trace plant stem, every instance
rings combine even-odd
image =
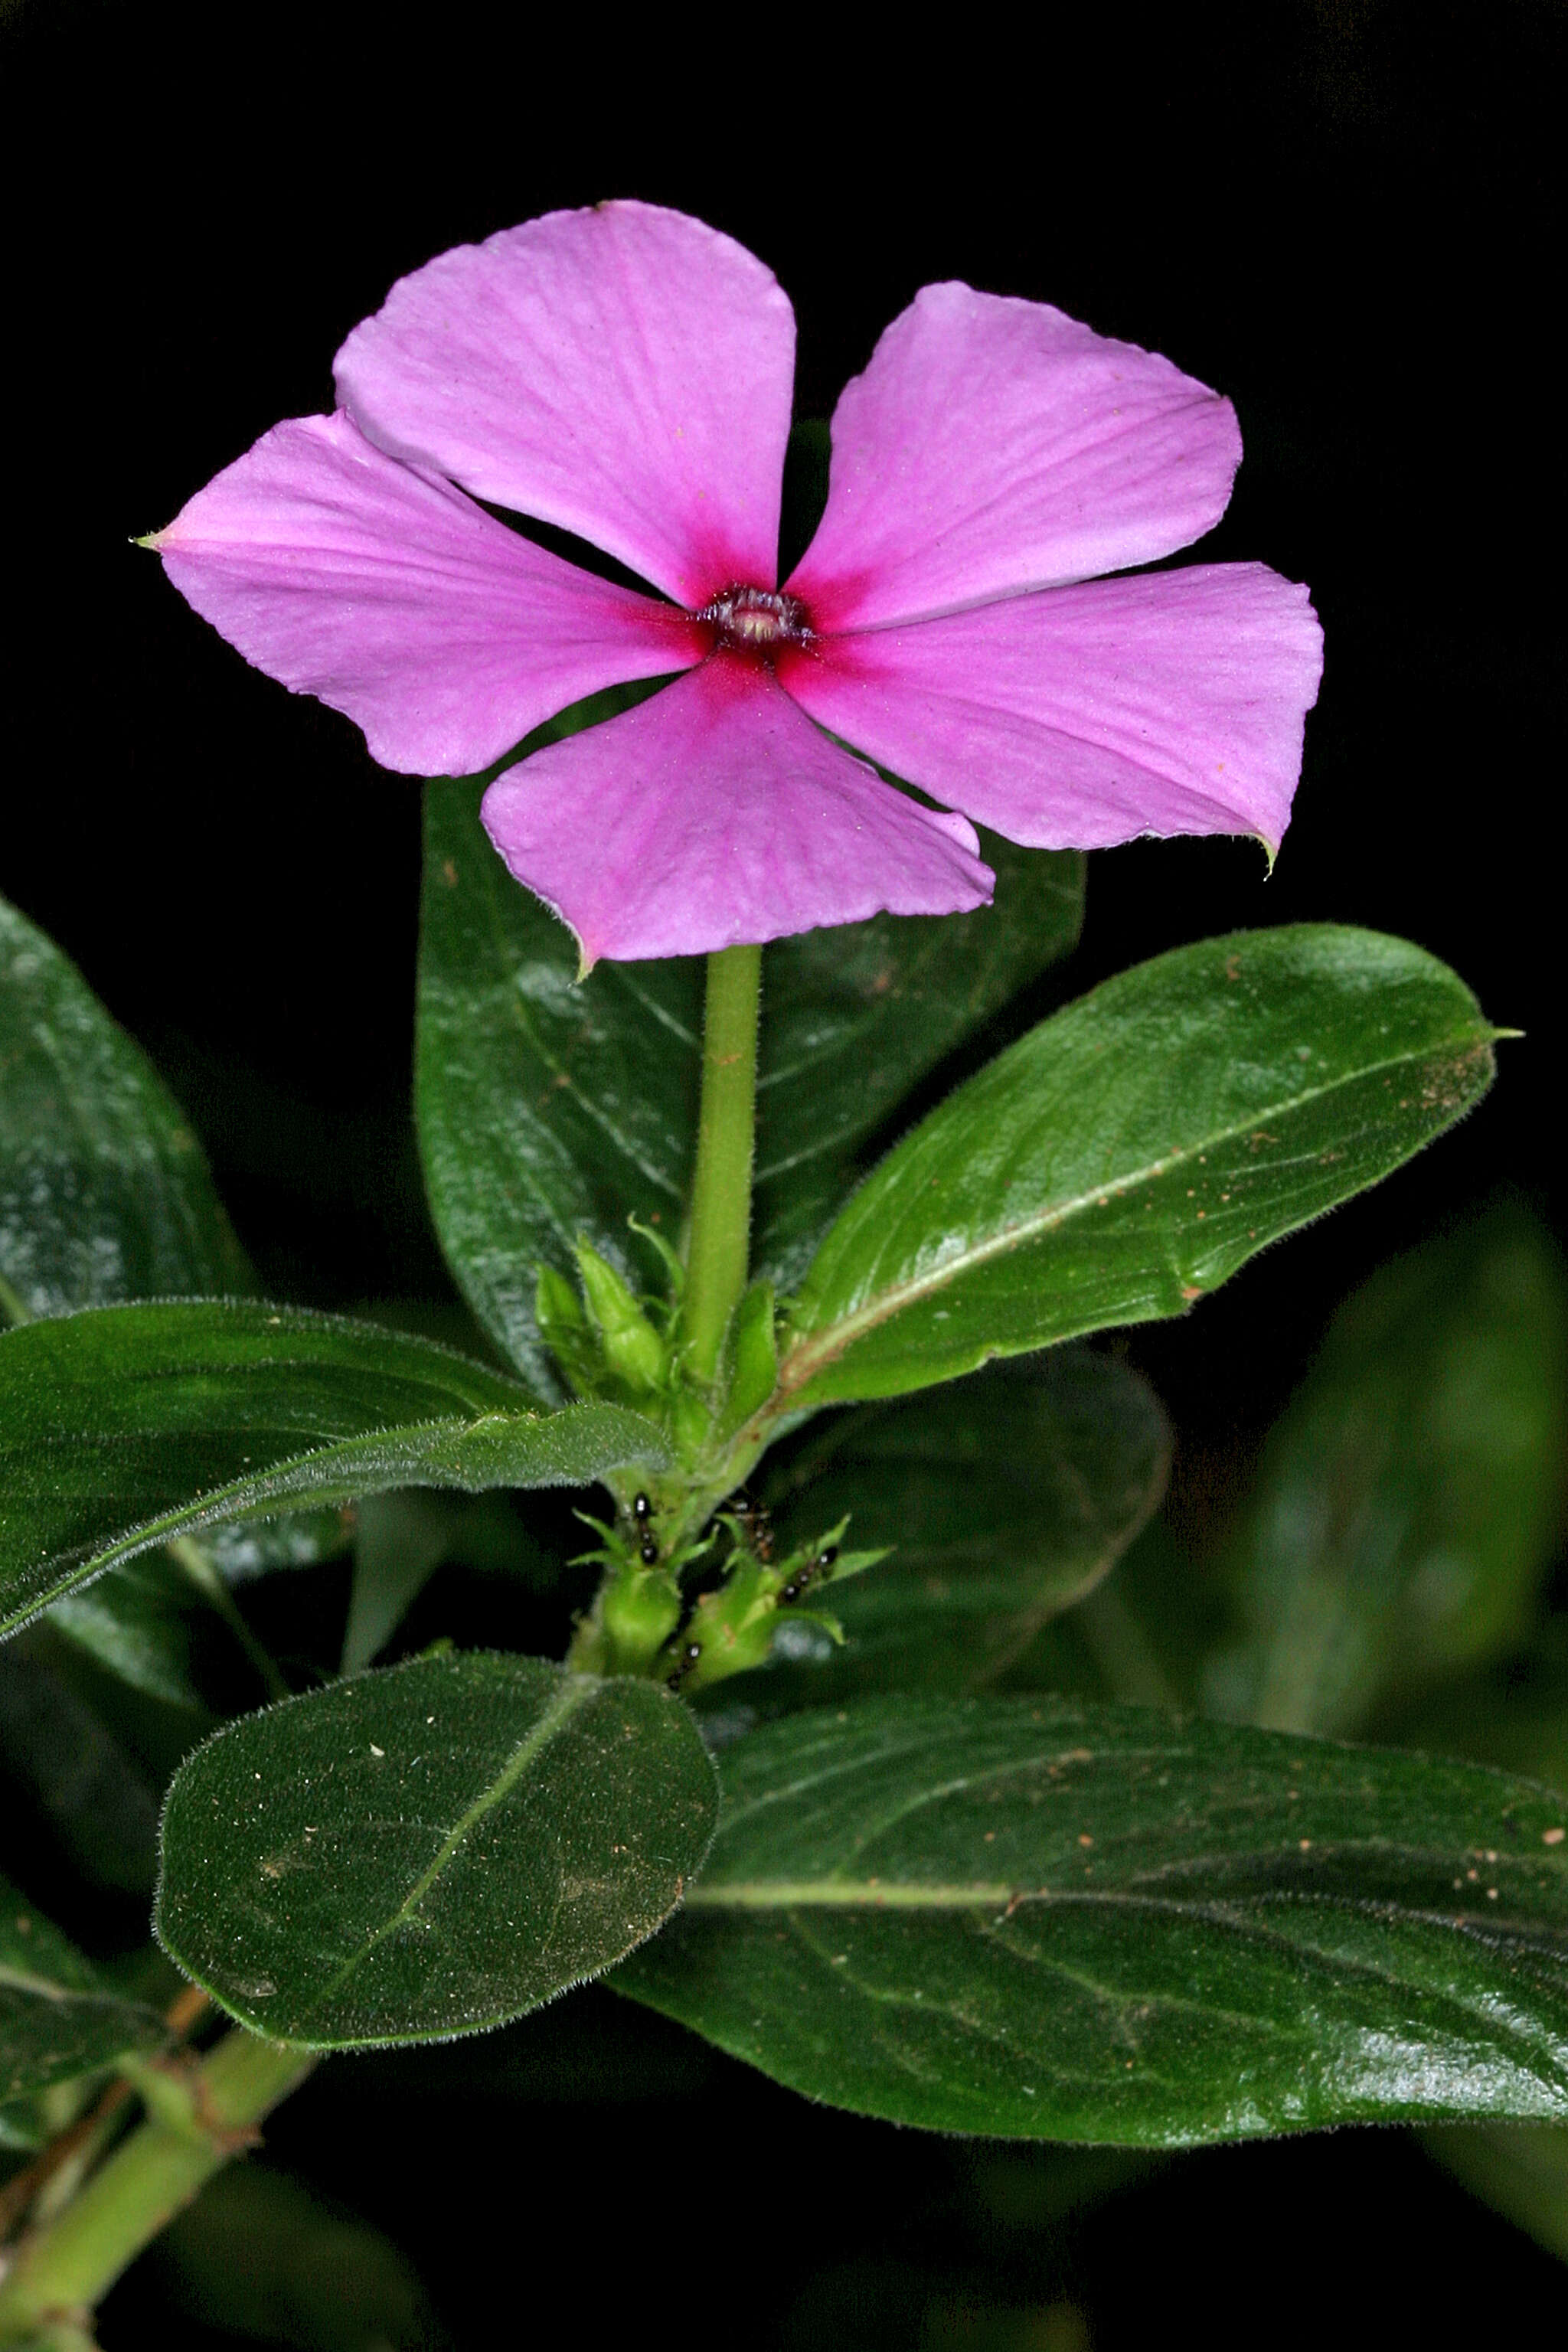
[[[313,2053],[275,2044],[242,2029],[229,2032],[196,2067],[156,2068],[157,2111],[128,2137],[61,2212],[24,2239],[0,2284],[0,2345],[47,2336],[49,2327],[79,2326],[129,2264],[222,2166],[256,2138],[255,2126],[305,2077],[316,2062]]]
[[[740,945],[712,953],[708,960],[700,1109],[683,1318],[692,1369],[701,1381],[713,1380],[730,1316],[744,1290],[748,1271],[762,951],[760,946]]]

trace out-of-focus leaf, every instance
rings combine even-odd
[[[154,1698],[194,1711],[205,1705],[192,1673],[190,1616],[199,1602],[190,1580],[165,1549],[143,1553],[55,1604],[49,1618],[55,1628],[121,1681]]]
[[[68,960],[39,929],[0,900],[0,1314],[17,1321],[144,1297],[247,1292],[253,1277],[216,1198],[201,1149],[180,1110],[140,1050],[109,1016]]]
[[[124,2000],[105,1984],[77,1948],[7,1881],[0,1877],[0,2103],[18,2100],[161,2039],[163,2028],[155,2011]]]
[[[1466,2125],[1432,2129],[1421,2135],[1429,2155],[1473,2194],[1508,2219],[1559,2260],[1568,2263],[1568,2129],[1553,2125]]]
[[[1004,2136],[1168,2147],[1337,2123],[1489,2116],[1568,2120],[1568,1801],[1480,1768],[1074,1701],[884,1696],[785,1718],[722,1750],[723,1818],[710,1862],[679,1919],[611,1980],[805,2095],[904,2124]]]
[[[1329,925],[1235,935],[1170,953],[1113,979],[1007,1049],[912,1131],[856,1193],[822,1244],[801,1290],[780,1372],[785,1409],[902,1393],[1093,1328],[1178,1314],[1272,1241],[1389,1173],[1469,1108],[1491,1080],[1493,1032],[1461,982],[1417,948],[1372,933]]]
[[[587,1484],[622,1464],[668,1459],[662,1437],[647,1422],[617,1407],[587,1404],[543,1414],[517,1383],[431,1342],[307,1311],[227,1301],[103,1308],[0,1334],[0,1626],[13,1628],[93,1576],[174,1537],[299,1499],[331,1504],[414,1483],[467,1488]]]
[[[1522,1640],[1560,1528],[1568,1444],[1568,1306],[1561,1259],[1549,1236],[1522,1212],[1508,1208],[1384,1267],[1337,1313],[1318,1361],[1267,1444],[1256,1481],[1219,1564],[1242,1632],[1212,1663],[1205,1685],[1209,1711],[1279,1728],[1345,1733],[1420,1685],[1477,1664]]]
[[[416,1487],[366,1497],[359,1507],[353,1575],[341,1668],[346,1675],[369,1665],[382,1650],[426,1580],[447,1555],[453,1529],[446,1496]]]
[[[1157,1504],[1166,1475],[1169,1436],[1163,1412],[1144,1383],[1123,1366],[1075,1347],[993,1370],[926,1396],[837,1417],[814,1433],[763,1497],[773,1506],[777,1546],[786,1551],[849,1515],[854,1546],[895,1548],[875,1570],[832,1591],[831,1606],[847,1638],[842,1649],[822,1642],[812,1662],[776,1659],[757,1694],[767,1706],[821,1705],[873,1689],[981,1690],[1006,1681],[1032,1685],[1029,1665],[1041,1626],[1081,1598],[1107,1571]]]
[[[65,1857],[99,1887],[145,1897],[154,1882],[159,1790],[132,1751],[74,1688],[47,1653],[47,1628],[37,1628],[21,1642],[0,1647],[0,1763],[12,1801],[20,1794],[28,1811],[42,1817]]]
[[[393,2243],[367,2221],[323,2200],[316,2189],[266,2163],[253,2161],[220,2171],[158,2240],[153,2268],[172,2307],[228,2335],[299,2352],[432,2352],[437,2338],[427,2296],[411,2264]]]
[[[237,1586],[277,1570],[311,1567],[341,1556],[353,1545],[356,1516],[349,1506],[327,1509],[305,1510],[229,1523],[204,1531],[200,1544],[226,1584]]]
[[[535,1265],[573,1275],[579,1234],[635,1285],[662,1278],[655,1254],[627,1231],[632,1213],[679,1242],[693,1161],[700,1055],[702,960],[602,964],[579,983],[574,943],[563,927],[507,874],[478,820],[481,783],[460,779],[427,788],[416,1102],[427,1188],[442,1245],[475,1314],[511,1360],[549,1393],[557,1377],[534,1324]],[[1074,941],[1081,919],[1082,859],[986,844],[999,879],[994,908],[942,919],[886,918],[773,943],[764,956],[755,1233],[758,1270],[787,1276],[855,1180],[858,1150],[918,1081]]]
[[[172,1957],[243,2023],[274,2039],[318,2048],[433,2039],[503,2023],[606,1967],[655,1930],[675,1907],[708,1849],[718,1806],[714,1771],[690,1711],[652,1682],[577,1676],[539,1661],[489,1654],[447,1654],[365,1674],[227,1725],[192,1755],[176,1776],[164,1813],[156,1930]]]

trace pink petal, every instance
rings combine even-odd
[[[822,641],[780,663],[782,683],[810,715],[894,772],[1011,839],[1037,847],[1100,847],[1143,834],[1253,832],[1274,850],[1285,830],[1300,765],[1304,715],[1315,698],[1321,664],[1321,632],[1305,590],[1258,564],[1198,567],[1047,591],[924,623]]]
[[[498,523],[461,493],[381,454],[342,415],[284,421],[193,498],[174,521],[153,540],[176,588],[246,658],[295,691],[313,694],[360,724],[374,759],[392,770],[425,774],[474,772],[502,755],[533,727],[591,691],[687,667],[707,650],[698,630],[673,608],[594,578]]]
[[[821,528],[789,585],[806,602],[817,628],[833,631],[953,611],[972,603],[1143,564],[1194,541],[1223,514],[1242,448],[1231,404],[1158,356],[1097,334],[1047,305],[981,294],[958,282],[927,287],[884,333],[864,374],[847,384],[833,418],[830,492]]]
[[[382,310],[350,334],[335,362],[340,398],[366,435],[387,452],[452,477],[477,497],[576,532],[693,610],[734,583],[771,588],[775,581],[783,458],[790,424],[795,340],[793,310],[769,270],[732,240],[680,214],[633,201],[548,215],[441,256],[395,285]]]
[[[537,753],[490,785],[480,813],[511,873],[553,908],[579,938],[584,971],[601,957],[628,960],[689,954],[861,919],[878,911],[937,915],[987,903],[994,882],[966,822],[923,809],[817,732],[763,667],[722,653],[626,714]]]

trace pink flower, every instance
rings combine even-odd
[[[1304,589],[1252,562],[1099,579],[1166,556],[1211,529],[1226,507],[1241,447],[1231,405],[1160,357],[1099,336],[1048,306],[931,285],[894,321],[837,405],[827,509],[802,563],[777,586],[781,479],[793,398],[794,312],[770,271],[734,242],[687,216],[635,202],[549,215],[441,257],[401,281],[337,354],[338,414],[279,424],[153,539],[175,586],[256,666],[353,717],[383,765],[412,773],[477,772],[569,703],[606,686],[681,673],[635,709],[535,753],[490,784],[482,815],[509,868],[574,929],[584,961],[683,954],[891,912],[940,914],[985,903],[993,885],[969,817],[1030,845],[1097,847],[1143,834],[1251,832],[1274,849],[1285,830],[1321,665],[1320,632]],[[606,583],[492,519],[479,500],[567,530],[615,558],[670,601]],[[839,738],[962,815],[934,812],[887,783]]]

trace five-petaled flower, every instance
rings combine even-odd
[[[350,715],[385,767],[422,774],[480,772],[562,709],[602,688],[668,676],[673,681],[616,719],[542,749],[490,783],[483,820],[510,870],[573,927],[584,961],[688,953],[893,912],[942,914],[985,903],[993,885],[969,818],[1027,845],[1094,847],[1145,834],[1246,832],[1276,847],[1287,823],[1321,656],[1307,591],[1254,562],[1136,572],[1211,529],[1226,507],[1241,447],[1231,404],[1158,356],[1100,336],[1050,307],[944,283],[925,288],[888,330],[833,415],[830,488],[820,528],[788,581],[777,583],[781,488],[793,394],[794,312],[770,271],[731,239],[670,210],[619,203],[549,215],[437,258],[401,281],[337,355],[338,413],[279,423],[152,541],[184,596],[256,666]],[[592,574],[491,516],[488,504],[579,536],[651,585],[642,593]],[[921,790],[950,815],[885,782],[868,759]]]

